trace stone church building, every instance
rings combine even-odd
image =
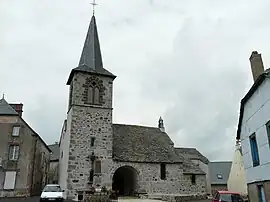
[[[175,152],[174,144],[168,135],[165,131],[162,118],[158,119],[158,127],[118,124],[114,124],[112,119],[113,83],[116,76],[103,67],[102,59],[95,17],[93,15],[91,20],[78,67],[72,69],[69,77],[67,83],[70,87],[69,94],[69,105],[66,119],[63,125],[60,141],[59,174],[59,184],[65,191],[68,198],[74,198],[79,194],[83,194],[92,187],[98,188],[105,187],[108,189],[118,190],[121,195],[130,195],[136,193],[146,193],[150,195],[186,195],[205,194],[206,184],[206,180],[205,173],[189,159],[180,153]]]

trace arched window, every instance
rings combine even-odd
[[[98,87],[95,87],[94,92],[94,104],[99,104],[100,94]]]
[[[93,103],[93,90],[92,86],[89,86],[88,91],[88,95],[87,100],[88,98],[88,103]]]
[[[92,85],[88,87],[87,98],[88,103],[93,104],[99,104],[100,102],[100,92],[98,87],[94,85],[96,85],[94,82]]]

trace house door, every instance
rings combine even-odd
[[[263,185],[258,185],[259,197],[259,201],[262,202],[266,202],[264,189]]]

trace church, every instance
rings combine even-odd
[[[171,195],[204,195],[206,192],[206,174],[188,158],[183,154],[177,152],[173,142],[165,131],[162,117],[157,122],[157,127],[134,125],[117,124],[113,123],[112,111],[113,91],[113,83],[116,78],[115,75],[103,67],[102,57],[99,40],[95,16],[93,14],[89,27],[80,59],[78,66],[71,70],[67,83],[69,86],[69,100],[67,117],[63,124],[60,141],[59,174],[59,184],[65,191],[67,198],[72,199],[87,192],[91,187],[98,188],[106,187],[107,190],[117,190],[120,195],[130,195],[143,193],[149,195],[158,195],[162,196]]]

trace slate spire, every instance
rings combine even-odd
[[[97,28],[96,19],[94,15],[93,15],[90,23],[86,37],[83,48],[78,67],[77,67],[73,69],[72,70],[67,83],[68,85],[70,84],[72,79],[75,72],[87,72],[95,74],[98,74],[111,77],[114,79],[116,76],[111,73],[107,70],[103,68],[102,56],[100,46]]]
[[[83,66],[84,65],[95,70],[96,69],[104,68],[103,67],[101,52],[98,35],[96,21],[94,14],[91,19],[91,20],[87,34],[84,45],[80,60],[79,65],[79,66]]]

